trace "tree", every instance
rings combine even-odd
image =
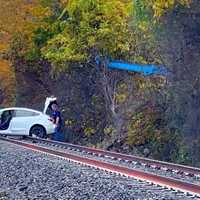
[[[83,65],[87,64],[91,65],[96,69],[99,76],[99,80],[101,84],[102,92],[104,96],[108,111],[113,115],[115,123],[120,124],[115,109],[115,90],[119,75],[117,72],[111,73],[106,70],[106,61],[109,57],[118,59],[125,58],[126,53],[128,55],[133,38],[133,34],[130,29],[128,21],[131,16],[132,5],[133,7],[132,1],[114,0],[105,0],[107,1],[95,0],[84,1],[82,0],[73,0],[68,2],[61,15],[54,25],[59,23],[60,28],[60,32],[52,37],[42,49],[42,53],[45,58],[50,61],[56,70],[61,71],[67,67],[67,63],[73,63],[75,62]],[[101,61],[99,65],[94,61],[97,56],[99,57]],[[67,13],[68,18],[63,20],[62,17],[64,13]]]
[[[17,33],[18,32],[23,32],[27,34],[31,34],[34,28],[40,23],[39,19],[44,18],[44,17],[49,15],[49,13],[48,9],[43,7],[39,4],[40,0],[31,1],[21,0],[11,0],[3,1],[5,0],[0,0],[0,35],[1,35],[0,40],[2,45],[0,51],[1,49],[3,50],[7,49],[10,40],[13,34]]]
[[[150,13],[151,15],[149,16],[153,16],[155,18],[159,18],[165,14],[168,10],[173,9],[178,6],[182,5],[183,6],[188,6],[191,4],[191,0],[156,0],[152,1],[144,0],[134,0],[134,4],[135,10],[134,8],[135,14],[137,14],[140,19],[145,19]]]
[[[159,48],[163,58],[169,69],[173,72],[173,77],[171,80],[171,84],[165,89],[168,93],[167,97],[168,104],[168,108],[166,111],[165,116],[168,122],[168,127],[177,131],[184,136],[186,143],[190,149],[191,158],[195,160],[193,164],[200,164],[197,162],[199,155],[195,148],[198,148],[195,143],[199,140],[200,125],[199,121],[200,117],[200,82],[199,77],[200,73],[199,62],[200,51],[199,44],[199,25],[200,27],[199,18],[200,9],[198,0],[193,0],[189,8],[183,8],[181,9],[178,7],[171,12],[165,15],[163,19],[163,23],[165,28],[160,34],[159,39]]]
[[[47,46],[43,48],[43,55],[50,61],[55,64],[58,63],[72,62],[89,60],[93,56],[94,50],[97,50],[100,56],[106,56],[119,57],[119,55],[125,53],[129,50],[130,40],[130,34],[128,25],[127,21],[130,14],[131,1],[124,1],[120,0],[116,1],[101,1],[97,0],[93,1],[73,0],[68,3],[66,8],[69,16],[67,20],[60,21],[60,25],[63,29],[60,34],[58,34],[50,40],[48,42]]]

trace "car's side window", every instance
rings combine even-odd
[[[28,117],[37,116],[40,114],[35,112],[24,110],[15,110],[15,112],[14,116],[17,117]]]

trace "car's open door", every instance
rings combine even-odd
[[[11,110],[3,110],[5,111],[0,111],[0,134],[11,134],[10,125],[11,122],[13,117],[12,118],[13,113],[12,115]]]
[[[46,99],[44,108],[43,112],[45,115],[48,109],[49,108],[50,108],[53,103],[56,103],[57,105],[57,98],[55,97],[47,97]]]

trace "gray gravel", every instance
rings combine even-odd
[[[193,199],[181,193],[175,193],[147,183],[138,181],[130,178],[125,178],[120,176],[107,173],[102,171],[72,163],[62,159],[29,150],[0,140],[0,200],[8,199],[17,200],[45,200],[49,199],[56,200],[68,199],[73,200],[96,200],[94,199],[103,200],[130,200],[151,200],[155,199],[160,200],[180,200]]]

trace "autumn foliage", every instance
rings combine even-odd
[[[10,67],[10,63],[8,61],[4,60],[0,60],[0,97],[1,101],[0,102],[0,106],[8,106],[14,103],[15,95],[15,75],[12,68]]]

